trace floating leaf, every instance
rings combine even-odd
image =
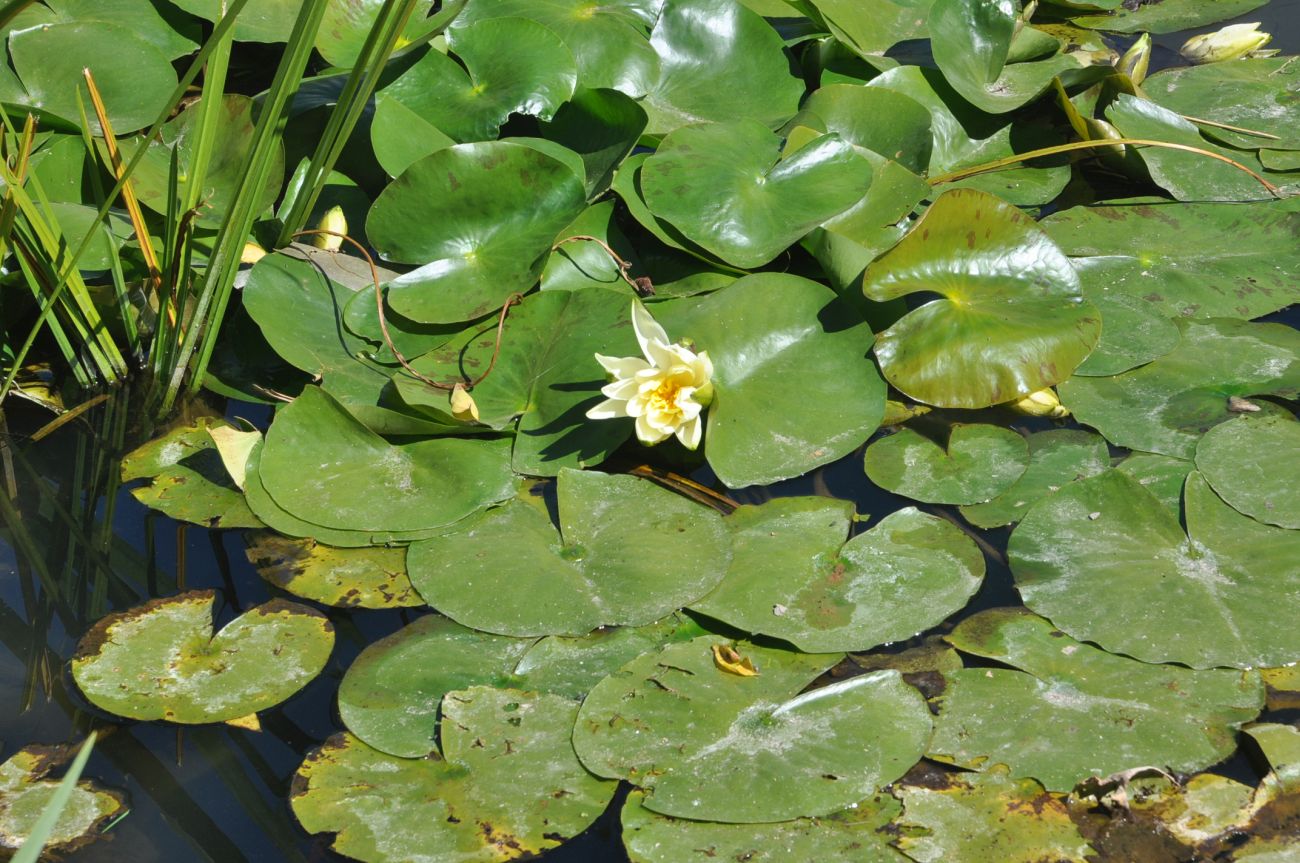
[[[1280,414],[1254,416],[1247,414],[1211,428],[1196,446],[1196,466],[1215,492],[1235,509],[1259,521],[1288,528],[1300,528],[1300,480],[1295,471],[1295,456],[1300,450],[1300,424]]]
[[[889,491],[923,502],[951,504],[972,504],[985,502],[1005,491],[1023,475],[1029,463],[1028,446],[1024,437],[1014,431],[991,425],[957,423],[952,425],[946,448],[908,427],[871,443],[865,454],[865,471],[873,483]]]
[[[1073,23],[1079,26],[1122,33],[1149,32],[1155,34],[1165,34],[1219,22],[1244,14],[1265,4],[1269,0],[1162,0],[1158,3],[1138,4],[1132,8],[1120,5],[1108,14],[1079,16],[1072,19]],[[1102,5],[1096,0],[1090,0],[1095,5]]]
[[[569,101],[560,106],[551,122],[542,125],[541,132],[544,138],[555,142],[580,155],[585,168],[585,183],[589,198],[594,198],[609,188],[616,170],[633,149],[645,128],[647,120],[645,112],[637,102],[617,91],[580,88]]]
[[[315,48],[331,66],[352,68],[362,52],[368,35],[374,27],[383,6],[382,0],[331,0],[327,5],[316,35]],[[416,0],[409,17],[397,40],[397,48],[418,36],[427,26],[426,17],[433,4],[432,0]],[[242,13],[235,26],[244,19]]]
[[[367,235],[386,259],[423,265],[390,283],[388,299],[394,310],[413,320],[427,322],[468,321],[499,309],[510,294],[528,290],[538,277],[555,236],[584,209],[586,196],[582,181],[565,164],[530,147],[515,143],[495,141],[449,147],[418,160],[378,196],[367,220]]]
[[[861,55],[882,55],[899,43],[927,38],[929,34],[925,19],[933,0],[814,0],[807,0],[806,5],[814,8],[837,40]],[[797,6],[805,5],[796,1]]]
[[[1088,297],[1117,296],[1144,301],[1162,316],[1256,318],[1300,301],[1300,248],[1291,240],[1300,228],[1300,200],[1242,203],[1195,203],[1141,202],[1073,208],[1050,215],[1041,223],[1051,237],[1072,257]]]
[[[297,0],[250,0],[245,10],[240,13],[233,27],[234,38],[239,41],[274,43],[287,41],[301,7]],[[224,15],[226,6],[225,0],[177,0],[176,5],[190,14],[215,23]]]
[[[644,807],[645,792],[632,791],[622,809],[623,843],[633,863],[680,863],[696,855],[724,860],[742,860],[746,863],[785,863],[796,860],[823,863],[904,863],[908,859],[889,845],[891,836],[883,829],[900,810],[899,804],[887,794],[878,794],[842,811],[815,819],[801,819],[765,824],[723,824],[666,817]]]
[[[158,8],[149,0],[46,0],[45,5],[53,15],[53,21],[87,23],[108,23],[123,27],[155,46],[169,59],[177,59],[196,50],[201,33],[196,22],[166,7]]]
[[[575,239],[565,243],[566,238],[593,237],[610,246],[622,258],[633,265],[629,276],[640,274],[643,270],[637,254],[615,221],[615,199],[607,198],[589,207],[560,232],[555,252],[549,257],[541,277],[541,290],[578,290],[595,287],[618,291],[626,297],[633,293],[620,274],[619,266],[599,243],[589,239]]]
[[[1007,764],[1013,777],[1034,777],[1050,791],[1068,791],[1088,776],[1105,776],[1134,766],[1157,765],[1176,771],[1196,771],[1225,758],[1235,747],[1234,730],[1257,714],[1263,703],[1263,688],[1256,674],[1223,669],[1198,671],[1171,665],[1149,665],[1078,642],[1053,628],[1050,622],[1020,609],[993,609],[964,620],[947,639],[961,651],[1011,667],[975,667],[948,673],[929,755],[965,767],[983,770],[997,764]],[[1047,506],[1061,499],[1064,491],[1047,500]]]
[[[1109,451],[1103,438],[1091,432],[1069,429],[1054,429],[1032,434],[1028,437],[1029,463],[1023,474],[1008,488],[987,502],[961,507],[961,514],[972,524],[981,528],[990,528],[1014,523],[1020,519],[1034,503],[1076,479],[1095,475],[1109,468]]]
[[[796,121],[805,123],[810,116],[820,120],[825,131],[838,133],[845,141],[894,161],[916,174],[922,174],[926,171],[932,152],[932,121],[929,111],[921,104],[908,96],[884,88],[845,84],[827,84],[812,93],[804,103]]]
[[[1199,668],[1214,666],[1255,667],[1285,664],[1300,656],[1300,631],[1284,622],[1300,608],[1300,533],[1258,523],[1221,502],[1198,472],[1189,477],[1184,493],[1186,535],[1178,522],[1138,481],[1123,473],[1113,471],[1075,482],[1033,507],[1009,539],[1008,555],[1018,588],[1027,606],[1046,616],[1072,636],[1148,662],[1179,662]]]
[[[743,506],[727,518],[733,534],[733,559],[726,578],[713,592],[690,608],[743,630],[785,639],[804,651],[864,650],[886,642],[903,641],[939,622],[963,606],[981,584],[985,563],[977,547],[955,525],[908,507],[891,514],[868,531],[846,541],[851,526],[852,508],[847,502],[815,498],[779,498],[758,506]]]
[[[241,492],[224,466],[211,432],[232,427],[222,419],[201,416],[191,424],[180,424],[127,454],[122,460],[121,477],[124,482],[147,478],[150,484],[131,488],[132,495],[142,503],[177,519],[215,528],[259,527],[263,525],[248,507]]]
[[[904,773],[916,761],[930,736],[930,719],[921,696],[892,671],[873,672],[797,695],[840,657],[834,654],[800,654],[747,644],[738,647],[762,672],[756,677],[737,676],[715,667],[711,646],[725,641],[708,635],[640,656],[598,684],[583,703],[572,740],[584,765],[598,775],[629,780],[649,792],[643,804],[657,813],[700,820],[752,823],[828,814],[855,803]]]
[[[1146,95],[1169,110],[1228,125],[1246,128],[1275,136],[1270,138],[1214,127],[1205,127],[1205,133],[1232,146],[1247,149],[1269,148],[1300,151],[1300,106],[1295,95],[1300,88],[1300,70],[1290,57],[1239,60],[1163,70],[1142,82]]]
[[[937,863],[949,860],[1033,863],[1050,859],[1054,863],[1087,863],[1094,851],[1081,834],[1063,798],[1045,793],[1043,786],[1031,779],[1012,779],[1000,771],[983,774],[949,776],[940,787],[904,785],[898,789],[904,806],[898,846],[917,863]]]
[[[26,843],[41,817],[47,810],[61,782],[44,778],[51,770],[73,756],[73,748],[32,745],[16,750],[0,767],[0,849],[7,857]],[[66,854],[94,840],[110,820],[129,812],[125,795],[115,790],[102,788],[91,781],[77,781],[49,833],[44,847],[50,852]]]
[[[337,607],[383,608],[422,606],[424,601],[415,593],[405,572],[405,549],[400,547],[336,548],[308,539],[290,539],[265,530],[246,535],[247,557],[263,579],[296,596]]]
[[[662,74],[642,104],[649,116],[648,134],[661,135],[691,123],[752,120],[774,129],[796,113],[804,85],[791,74],[781,37],[757,14],[733,0],[667,0],[649,40],[659,58]]]
[[[225,722],[270,708],[290,697],[321,672],[333,648],[335,628],[321,612],[286,600],[273,600],[247,611],[213,634],[214,591],[202,590],[149,601],[126,612],[110,614],[96,623],[82,638],[72,661],[72,675],[83,693],[96,706],[116,715],[139,720],[163,720],[186,724]]]
[[[725,527],[717,512],[638,478],[565,469],[558,474],[559,526],[557,531],[540,500],[526,495],[438,537],[410,546],[407,565],[413,583],[428,603],[462,624],[490,632],[514,635],[581,635],[605,624],[634,625],[650,623],[706,594],[722,578],[731,550]]]
[[[1100,336],[1101,322],[1095,308],[1081,298],[1078,279],[1068,259],[1028,216],[992,195],[971,190],[944,192],[903,240],[869,267],[863,281],[866,297],[879,302],[922,291],[940,293],[945,298],[922,305],[876,337],[876,355],[887,380],[910,397],[940,407],[977,408],[1008,401],[1064,380],[1089,352]]]
[[[339,853],[370,863],[419,859],[431,863],[457,863],[468,860],[489,862],[532,857],[583,831],[603,811],[617,786],[591,776],[575,758],[569,739],[578,704],[563,697],[474,687],[450,695],[446,701],[445,758],[402,759],[379,752],[349,734],[335,735],[305,761],[295,775],[289,803],[301,824],[311,833],[334,832],[333,846]]]
[[[509,468],[508,441],[437,438],[392,445],[362,425],[333,398],[318,388],[306,387],[300,396],[277,413],[261,451],[258,473],[261,484],[278,505],[304,521],[344,530],[417,531],[448,525],[480,509],[511,496],[517,483]]]
[[[1104,323],[1101,337],[1093,351],[1075,371],[1075,375],[1098,376],[1112,376],[1145,364],[1166,354],[1176,346],[1181,338],[1181,333],[1176,324],[1158,307],[1147,299],[1120,292],[1107,293],[1113,286],[1097,288],[1085,281],[1083,294],[1098,310]]]
[[[715,398],[707,414],[705,453],[711,468],[724,483],[733,488],[773,482],[802,474],[850,453],[877,428],[883,415],[886,388],[865,351],[871,329],[826,286],[787,274],[763,273],[747,276],[705,297],[655,305],[654,313],[672,336],[690,338],[700,350],[707,350],[714,367]]]
[[[1300,393],[1300,335],[1291,327],[1226,319],[1179,320],[1182,340],[1171,352],[1144,366],[1113,377],[1074,377],[1059,386],[1061,400],[1079,422],[1096,428],[1114,445],[1190,459],[1200,436],[1214,426],[1237,415],[1229,398],[1269,394],[1293,399]]]
[[[780,138],[757,121],[742,121],[683,127],[669,134],[641,169],[640,184],[651,212],[667,221],[693,241],[728,263],[749,269],[766,264],[816,226],[849,208],[863,197],[871,181],[871,166],[837,135],[822,136],[782,160]]]

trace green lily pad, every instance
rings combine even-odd
[[[796,121],[807,125],[806,119],[811,116],[821,121],[824,131],[837,133],[848,142],[894,161],[916,174],[924,174],[929,164],[933,145],[931,116],[925,106],[908,96],[884,88],[845,84],[828,84],[813,92],[804,103]]]
[[[1300,727],[1278,723],[1258,723],[1244,730],[1259,745],[1271,767],[1273,776],[1283,791],[1300,791]]]
[[[595,5],[587,0],[499,0],[491,4],[471,3],[455,22],[457,28],[490,19],[513,17],[530,19],[545,26],[559,36],[576,60],[578,81],[583,87],[614,89],[634,98],[643,97],[658,81],[660,69],[659,58],[645,35],[658,14],[663,0],[623,0]]]
[[[1274,196],[1259,180],[1225,162],[1196,153],[1161,147],[1145,147],[1134,150],[1146,167],[1152,180],[1180,201],[1245,201],[1272,200]],[[1106,111],[1106,117],[1126,138],[1158,140],[1197,148],[1227,157],[1259,173],[1262,167],[1257,158],[1245,152],[1222,148],[1206,140],[1193,123],[1149,100],[1121,93]]]
[[[509,469],[508,441],[449,438],[426,439],[392,445],[357,421],[333,398],[318,388],[308,386],[298,398],[279,410],[262,447],[258,472],[261,484],[278,505],[304,521],[344,530],[417,531],[448,525],[488,505],[509,498],[518,483]]]
[[[959,95],[938,70],[916,66],[898,66],[872,78],[865,86],[874,89],[885,89],[910,98],[929,110],[933,137],[928,174],[934,176],[1064,142],[1063,136],[1040,117],[1018,114],[992,115],[978,108]],[[950,187],[976,189],[994,194],[1018,206],[1037,206],[1052,200],[1063,190],[1070,177],[1070,169],[1066,159],[1036,159],[1032,165],[980,175],[953,183]]]
[[[405,549],[400,547],[339,548],[318,543],[311,539],[284,537],[269,531],[246,534],[248,559],[263,579],[296,596],[337,607],[386,608],[423,606],[424,602],[413,589],[405,571]]]
[[[304,762],[295,775],[289,799],[295,815],[309,833],[334,832],[333,847],[337,852],[368,863],[420,860],[430,863],[459,863],[470,860],[486,863],[532,857],[581,832],[602,813],[617,786],[591,776],[576,760],[569,739],[578,704],[562,697],[479,687],[452,693],[445,701],[446,727],[445,760],[436,756],[419,759],[396,758],[372,748],[347,733],[333,736]]]
[[[981,584],[985,568],[981,552],[957,526],[909,507],[890,514],[871,529],[846,541],[852,522],[852,506],[845,501],[797,497],[775,499],[758,506],[743,506],[726,519],[733,533],[733,559],[726,578],[713,592],[690,607],[747,632],[782,638],[803,651],[863,650],[888,642],[903,641],[936,624],[965,605]]]
[[[1080,833],[1063,798],[1044,793],[1043,786],[1031,779],[1012,779],[1000,771],[983,774],[952,776],[940,787],[904,785],[898,790],[904,806],[898,845],[916,863],[939,863],[943,861],[997,861],[1001,863],[1038,863],[1047,859],[1057,863],[1085,863],[1093,858],[1094,850]]]
[[[194,223],[206,228],[219,228],[236,194],[247,181],[245,162],[251,145],[254,127],[254,100],[246,96],[231,94],[223,96],[218,110],[202,182],[201,207]],[[131,176],[134,188],[141,203],[156,213],[166,215],[171,197],[169,182],[173,152],[177,154],[179,165],[177,194],[187,195],[194,166],[197,127],[204,109],[202,100],[195,100],[164,125],[158,137],[148,142],[147,152]],[[259,213],[275,203],[284,181],[284,146],[276,144],[267,178],[259,192],[255,208]],[[129,160],[141,142],[141,137],[122,142],[123,158]]]
[[[666,247],[680,251],[701,262],[732,273],[744,273],[723,263],[708,251],[693,242],[671,224],[653,214],[645,201],[641,183],[642,168],[652,153],[638,153],[630,156],[621,163],[615,174],[611,188],[622,200],[629,214],[656,239]]]
[[[251,0],[239,15],[233,27],[234,40],[241,41],[276,43],[287,41],[302,4],[293,0]],[[175,4],[186,12],[211,22],[217,22],[223,14],[227,4],[224,0],[176,0]]]
[[[1234,730],[1257,714],[1263,703],[1263,688],[1257,674],[1224,669],[1194,670],[1171,665],[1150,665],[1103,651],[1064,635],[1043,619],[1020,609],[993,609],[962,621],[947,639],[961,651],[1011,667],[971,668],[943,674],[946,681],[929,756],[981,771],[995,764],[1007,764],[1013,777],[1034,777],[1050,791],[1068,791],[1090,775],[1104,777],[1128,768],[1155,765],[1178,771],[1197,771],[1226,757],[1235,747]],[[1047,502],[1059,500],[1064,491]]]
[[[44,4],[53,15],[52,22],[107,23],[123,27],[154,45],[169,59],[174,60],[196,51],[201,32],[196,22],[166,7],[158,8],[149,0],[45,0]]]
[[[1235,416],[1229,398],[1269,394],[1291,399],[1300,395],[1300,336],[1294,329],[1276,324],[1252,323],[1227,319],[1178,320],[1183,340],[1169,353],[1144,366],[1113,377],[1075,377],[1059,386],[1059,397],[1081,423],[1095,427],[1114,445],[1190,459],[1200,436],[1214,426]],[[1277,409],[1262,402],[1261,409]]]
[[[334,0],[327,4],[315,41],[315,48],[329,64],[336,67],[353,67],[361,53],[368,35],[373,28],[383,6],[382,0]],[[434,0],[417,0],[397,42],[399,48],[425,30],[427,16]]]
[[[586,190],[589,198],[595,198],[610,187],[616,170],[634,148],[647,123],[646,113],[637,102],[616,90],[579,88],[570,100],[559,107],[552,121],[540,125],[543,137],[579,154],[584,165]]]
[[[1033,504],[1076,479],[1095,475],[1109,468],[1109,453],[1105,440],[1098,435],[1084,430],[1054,429],[1032,434],[1027,438],[1029,462],[1023,474],[1001,493],[986,502],[961,507],[961,513],[966,520],[977,527],[990,528],[1011,524],[1020,520]]]
[[[1256,318],[1300,301],[1300,249],[1291,241],[1300,226],[1300,198],[1281,201],[1245,203],[1189,203],[1147,202],[1071,208],[1046,217],[1041,225],[1074,261],[1088,297],[1122,296],[1147,302],[1162,316]]]
[[[681,231],[685,236],[728,263],[751,269],[768,263],[813,228],[860,201],[871,181],[871,166],[837,135],[824,135],[781,160],[781,138],[754,120],[683,127],[669,134],[641,169],[640,185],[651,211]]]
[[[774,129],[795,114],[804,91],[803,83],[791,73],[781,37],[761,16],[733,0],[674,0],[665,4],[651,34],[650,44],[659,57],[661,72],[657,82],[642,103],[649,117],[648,134],[661,135],[692,123],[752,120]]]
[[[0,767],[0,850],[8,856],[26,843],[59,786],[59,781],[45,778],[49,772],[75,755],[71,747],[30,745],[17,750]],[[103,788],[92,782],[83,780],[77,782],[48,835],[45,847],[47,852],[66,854],[94,840],[109,821],[129,811],[126,796],[117,790]]]
[[[422,266],[390,283],[388,299],[394,310],[412,320],[433,323],[472,320],[499,309],[510,294],[528,290],[537,279],[556,235],[584,209],[586,195],[582,180],[560,161],[522,144],[495,141],[449,147],[418,160],[378,196],[367,220],[367,235],[386,259]]]
[[[437,750],[435,735],[442,698],[453,690],[480,685],[526,689],[581,699],[602,679],[628,661],[665,644],[703,635],[703,630],[682,615],[674,615],[648,626],[605,629],[580,637],[513,638],[472,630],[440,616],[425,616],[365,649],[345,674],[339,690],[339,710],[347,729],[372,746],[399,757],[422,757]]]
[[[1101,334],[1101,320],[1095,308],[1081,297],[1078,278],[1067,257],[1029,217],[992,195],[971,190],[955,190],[942,194],[903,240],[868,268],[862,288],[869,299],[879,302],[918,292],[937,292],[945,298],[926,303],[877,336],[875,354],[888,381],[911,398],[940,407],[977,408],[1011,400],[1064,380],[1092,349]]]
[[[589,207],[561,231],[557,239],[558,247],[548,260],[541,276],[541,290],[580,290],[594,287],[618,291],[628,297],[634,294],[620,274],[619,266],[599,243],[577,237],[593,237],[609,245],[626,261],[632,263],[631,275],[643,273],[643,268],[638,255],[618,225],[615,218],[615,199],[607,198]],[[559,243],[568,238],[576,238],[570,242]]]
[[[21,104],[50,114],[75,127],[80,127],[79,98],[86,107],[90,129],[95,135],[102,132],[92,110],[82,71],[91,70],[115,134],[129,133],[152,123],[165,106],[178,81],[168,56],[146,37],[120,24],[101,21],[74,21],[16,30],[8,34],[9,58],[25,90]]]
[[[712,358],[715,395],[706,420],[705,451],[709,465],[726,485],[735,488],[798,476],[852,452],[878,427],[884,411],[885,385],[866,353],[871,328],[825,286],[787,274],[763,273],[745,277],[707,296],[655,305],[654,314],[673,336],[689,338]]]
[[[716,665],[712,649],[728,643],[708,635],[638,657],[598,684],[583,703],[573,734],[573,744],[584,765],[598,775],[629,780],[648,792],[643,805],[659,814],[713,821],[756,823],[830,814],[857,802],[904,773],[917,761],[930,736],[930,716],[920,695],[891,670],[868,673],[798,695],[815,678],[839,659],[839,654],[800,654],[743,643],[735,648],[757,668],[757,676],[741,676]]]
[[[1235,147],[1249,149],[1267,148],[1300,151],[1300,102],[1296,94],[1300,87],[1300,68],[1288,57],[1239,60],[1164,70],[1146,79],[1142,87],[1148,97],[1174,112],[1274,135],[1271,139],[1208,126],[1206,133]]]
[[[212,625],[216,592],[201,590],[149,601],[128,611],[103,617],[82,637],[71,664],[73,678],[86,697],[99,708],[125,718],[193,724],[222,722],[247,716],[282,703],[319,674],[328,659],[334,645],[334,628],[326,616],[306,606],[276,599],[246,611],[214,634]]]
[[[458,143],[402,102],[396,95],[381,91],[375,95],[375,107],[371,125],[371,146],[376,160],[390,177],[398,177],[411,165],[423,157]]]
[[[1132,452],[1115,466],[1116,469],[1131,476],[1156,497],[1168,512],[1176,519],[1182,519],[1182,493],[1188,476],[1196,467],[1193,461],[1154,453]]]
[[[1198,472],[1190,475],[1183,495],[1187,533],[1151,493],[1125,473],[1114,471],[1076,482],[1036,505],[1023,519],[1009,541],[1008,555],[1018,588],[1027,605],[1073,636],[1148,662],[1179,662],[1198,668],[1220,665],[1244,668],[1285,664],[1300,656],[1300,631],[1287,623],[1300,608],[1300,533],[1265,525],[1236,512],[1216,496]]]
[[[447,47],[460,61],[432,49],[379,93],[395,99],[432,126],[459,142],[489,141],[496,138],[500,127],[512,112],[549,119],[558,107],[573,94],[578,77],[573,54],[556,33],[535,21],[514,17],[478,21],[471,26],[457,26],[446,31]]]
[[[680,863],[694,856],[759,863],[784,863],[796,860],[824,863],[906,863],[907,858],[888,844],[892,838],[884,829],[902,807],[890,796],[882,793],[855,804],[852,808],[816,819],[801,819],[765,824],[725,824],[674,818],[656,814],[644,806],[645,792],[632,791],[620,812],[624,844],[632,863]]]
[[[1266,4],[1269,0],[1163,0],[1159,3],[1141,4],[1132,9],[1125,6],[1105,15],[1085,15],[1072,18],[1072,22],[1079,26],[1122,33],[1136,33],[1144,31],[1154,34],[1165,34],[1224,21],[1251,11]]]
[[[934,0],[927,19],[934,59],[949,83],[965,99],[982,110],[994,114],[1009,112],[1025,105],[1046,91],[1056,76],[1080,69],[1081,64],[1074,55],[1053,53],[1048,58],[1031,62],[1007,63],[1017,22],[1017,5],[1011,2],[971,2],[967,0]]]
[[[730,543],[719,513],[648,482],[633,477],[563,469],[558,479],[560,529],[553,525],[541,499],[525,493],[508,504],[433,539],[413,544],[408,551],[408,571],[417,589],[430,605],[462,624],[490,632],[513,635],[581,635],[603,625],[636,625],[649,623],[702,597],[722,579],[730,554]]]
[[[1084,282],[1084,296],[1099,310],[1103,323],[1102,335],[1093,351],[1075,370],[1076,375],[1107,377],[1115,375],[1145,364],[1168,353],[1178,344],[1182,334],[1176,324],[1149,300],[1126,293],[1110,292],[1116,285],[1099,286]]]
[[[602,400],[600,389],[607,381],[593,354],[624,356],[639,353],[629,320],[629,293],[598,288],[578,291],[548,290],[532,294],[510,312],[501,336],[501,347],[490,375],[472,389],[481,423],[495,429],[515,429],[511,464],[515,473],[552,477],[565,468],[599,464],[629,437],[632,428],[622,423],[590,421],[584,412]],[[489,366],[496,348],[496,320],[492,320],[412,363],[422,375],[440,381],[476,377]],[[393,376],[397,391],[407,404],[445,411],[449,404],[446,392],[432,389],[403,371]]]
[[[796,0],[795,5],[804,8],[812,6],[838,41],[862,56],[882,55],[900,42],[923,39],[929,36],[926,20],[933,0],[824,0]]]
[[[893,493],[924,502],[951,504],[974,504],[988,501],[1005,491],[1023,475],[1029,463],[1028,446],[1024,437],[1012,430],[990,425],[957,423],[952,425],[946,447],[908,427],[871,443],[865,454],[865,471],[873,483]]]
[[[96,239],[91,242],[85,254],[77,260],[78,269],[84,271],[109,269],[113,264],[117,252],[132,235],[131,222],[112,212],[108,217],[95,228]],[[79,244],[95,223],[97,214],[94,208],[79,203],[54,201],[50,203],[48,208],[42,208],[60,241],[69,245]]]
[[[1219,424],[1206,433],[1196,447],[1196,467],[1219,496],[1236,510],[1262,522],[1287,528],[1300,528],[1300,480],[1295,471],[1295,454],[1300,451],[1300,424],[1280,414],[1262,415],[1258,419],[1247,413],[1236,419]]]
[[[124,482],[147,478],[151,483],[130,489],[133,496],[139,501],[176,519],[215,528],[262,527],[262,522],[252,512],[223,464],[210,433],[212,428],[232,428],[223,420],[202,416],[190,424],[177,425],[123,457],[120,476]]]

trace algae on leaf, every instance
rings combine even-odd
[[[72,747],[30,745],[17,750],[0,767],[0,853],[7,857],[26,843],[60,785],[59,781],[45,778],[51,770],[70,759],[74,754]],[[102,788],[92,781],[82,780],[77,782],[49,834],[45,848],[52,854],[67,854],[94,840],[106,824],[128,811],[125,795],[116,790]]]

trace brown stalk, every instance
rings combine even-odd
[[[567,243],[581,241],[595,242],[607,253],[614,262],[620,276],[634,291],[639,296],[644,297],[653,296],[655,292],[654,286],[649,277],[643,276],[634,279],[628,274],[633,264],[623,258],[605,241],[595,236],[589,235],[574,235],[560,240],[552,246],[552,251],[556,251],[563,245]]]
[[[649,479],[696,501],[712,507],[726,516],[741,506],[739,502],[683,476],[648,465],[640,465],[628,471],[632,475]]]

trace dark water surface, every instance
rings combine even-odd
[[[225,598],[218,625],[279,593],[260,579],[246,560],[240,531],[214,531],[180,524],[139,505],[116,481],[119,457],[148,436],[125,393],[38,443],[28,439],[50,417],[12,400],[5,409],[18,488],[18,518],[0,511],[5,530],[0,551],[0,759],[26,744],[71,742],[111,720],[83,703],[66,670],[79,635],[103,614],[183,589],[214,588]],[[335,653],[323,674],[288,702],[261,715],[264,731],[260,734],[224,727],[175,728],[161,724],[127,723],[99,741],[84,776],[128,793],[132,811],[102,840],[70,856],[73,863],[109,861],[214,861],[218,863],[345,860],[328,850],[328,839],[308,837],[292,818],[287,802],[290,779],[308,750],[342,727],[333,701],[340,678],[360,650],[414,618],[412,613],[329,611],[338,631]],[[811,475],[765,490],[761,494],[826,494],[853,500],[870,522],[911,502],[874,489],[863,477],[860,452]],[[581,837],[546,858],[557,863],[627,860],[618,841],[616,817],[606,817]],[[1237,20],[1262,22],[1284,54],[1300,53],[1300,0],[1278,0]],[[962,616],[982,608],[1019,603],[1006,568],[991,553],[985,586]],[[247,417],[264,425],[266,407],[215,403],[189,410]],[[1176,65],[1176,49],[1190,33],[1214,30],[1217,26],[1159,38],[1155,66]],[[1241,755],[1217,769],[1254,784],[1257,768]],[[55,604],[36,586],[46,580],[60,584],[63,601]],[[1006,530],[981,533],[997,550],[1005,547]],[[750,503],[759,498],[742,491],[735,496]]]

